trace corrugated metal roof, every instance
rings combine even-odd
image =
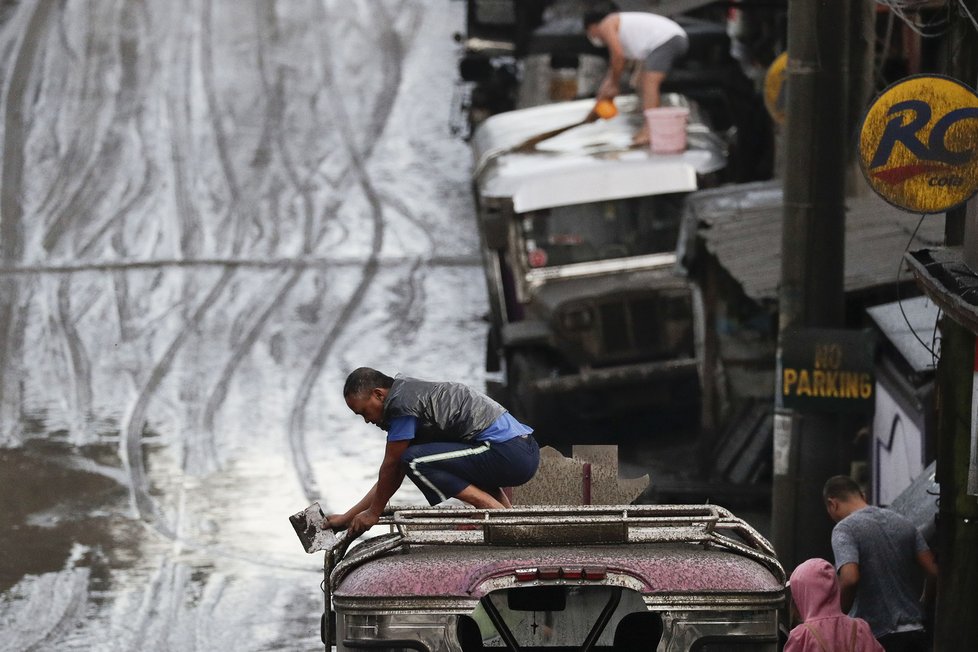
[[[936,357],[928,347],[936,326],[940,309],[929,297],[921,296],[870,307],[867,312],[885,336],[909,364],[913,371],[919,373],[933,370],[936,366]]]
[[[690,195],[686,219],[697,219],[697,235],[705,244],[706,248],[741,286],[748,297],[758,302],[777,301],[781,275],[781,260],[783,209],[780,181],[739,185],[703,191]],[[847,200],[844,289],[847,293],[894,283],[910,239],[921,217],[895,208],[876,195]],[[925,216],[912,245],[943,243],[945,218],[942,214]]]

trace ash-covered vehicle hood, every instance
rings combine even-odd
[[[537,568],[585,567],[603,569],[607,575],[603,580],[626,582],[644,594],[729,593],[778,594],[784,587],[769,570],[752,560],[729,551],[677,544],[644,544],[627,546],[544,547],[515,547],[455,549],[449,546],[424,546],[400,549],[352,571],[335,590],[334,596],[367,598],[430,597],[480,598],[488,592],[490,580],[514,578],[518,570]]]
[[[644,594],[733,593],[781,594],[786,576],[769,543],[744,521],[715,505],[596,505],[590,506],[534,505],[501,510],[477,510],[469,508],[407,508],[395,511],[392,518],[381,520],[397,527],[397,532],[367,540],[349,550],[329,576],[334,598],[456,597],[477,599],[494,588],[532,585],[550,581],[627,586]]]
[[[591,276],[561,279],[557,282],[552,281],[533,289],[534,305],[541,313],[536,317],[545,317],[569,301],[584,301],[631,294],[645,294],[670,289],[686,289],[690,285],[687,279],[676,274],[672,265],[655,269],[639,269],[606,276]]]
[[[769,542],[742,519],[715,505],[528,505],[496,510],[465,508],[400,508],[380,518],[392,531],[346,549],[347,537],[326,546],[323,587],[327,608],[321,622],[324,643],[342,652],[381,648],[452,652],[495,649],[650,649],[661,638],[661,649],[699,649],[698,641],[746,643],[752,652],[776,652],[778,611],[784,604],[786,575]]]
[[[472,141],[478,190],[483,199],[510,199],[516,213],[548,208],[634,197],[693,191],[698,187],[698,176],[719,172],[726,165],[726,158],[723,143],[697,116],[693,106],[687,131],[688,150],[678,154],[655,154],[646,146],[633,146],[631,140],[644,119],[636,96],[616,97],[618,116],[577,126],[540,143],[530,151],[513,151],[527,140],[543,133],[583,121],[594,105],[593,99],[551,104],[503,113],[490,117],[477,129]],[[686,103],[681,96],[669,95],[669,102],[679,105]]]

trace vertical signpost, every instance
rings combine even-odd
[[[785,129],[784,204],[781,281],[779,296],[779,358],[789,332],[802,328],[840,328],[844,323],[843,279],[844,275],[845,187],[847,140],[843,133],[847,119],[848,63],[848,30],[851,1],[792,0],[788,5],[788,53],[786,65],[787,104]],[[774,469],[772,484],[772,539],[779,558],[787,569],[809,557],[828,557],[831,525],[821,501],[821,486],[825,478],[837,472],[840,429],[837,417],[830,413],[800,414],[782,405],[780,394],[775,417]]]

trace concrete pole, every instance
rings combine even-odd
[[[939,402],[938,423],[937,480],[940,484],[937,554],[939,569],[934,639],[934,652],[943,652],[974,649],[978,636],[978,593],[974,590],[978,582],[978,499],[968,494],[967,487],[973,424],[971,411],[973,375],[975,355],[975,334],[946,317],[941,324],[941,353],[937,376]],[[959,11],[953,12],[946,44],[945,73],[975,88],[978,78],[978,43],[969,17]],[[962,245],[964,262],[973,271],[978,271],[978,199],[972,198],[966,205],[949,211],[946,216],[945,244],[949,246]],[[978,0],[963,0],[962,5],[972,16],[978,16]]]
[[[975,335],[948,317],[941,321],[941,353],[937,374],[940,403],[938,419],[938,449],[937,480],[940,485],[937,556],[939,568],[934,635],[935,652],[974,651],[978,636],[978,593],[974,590],[978,582],[978,499],[967,494],[968,469],[970,456],[972,383]]]
[[[782,244],[782,267],[779,314],[779,343],[788,330],[805,327],[837,328],[844,325],[844,261],[846,156],[847,152],[848,31],[851,0],[792,0],[789,4],[788,22],[787,113],[785,134],[784,213]],[[840,471],[841,423],[836,416],[823,414],[800,414],[779,410],[775,420],[775,470],[772,489],[772,536],[779,557],[789,571],[806,558],[831,555],[829,540],[832,525],[822,505],[820,488],[826,478]]]
[[[846,193],[848,197],[858,197],[871,195],[872,191],[863,174],[859,163],[858,138],[864,114],[872,98],[875,84],[875,53],[876,31],[875,23],[876,11],[876,4],[872,2],[856,2],[850,9],[849,58],[849,85],[847,125],[848,152],[847,189]]]
[[[978,39],[975,38],[974,27],[969,17],[960,11],[951,12],[948,34],[945,44],[945,68],[946,74],[974,88],[978,79]],[[966,207],[958,207],[947,212],[945,226],[945,244],[949,246],[958,246],[964,242],[966,215]],[[961,0],[962,6],[968,10],[972,16],[978,16],[978,0]]]

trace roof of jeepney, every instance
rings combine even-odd
[[[625,575],[637,580],[646,594],[697,593],[703,594],[748,593],[766,594],[782,591],[784,585],[761,563],[730,551],[685,544],[653,544],[538,547],[462,547],[431,545],[409,546],[372,560],[352,570],[334,591],[334,596],[351,598],[446,597],[479,598],[486,592],[482,585],[489,579],[513,577],[516,570],[537,567],[605,567],[609,575]],[[587,579],[574,582],[587,585]]]
[[[632,138],[644,119],[635,96],[615,98],[619,114],[611,119],[580,125],[544,141],[528,152],[512,150],[532,137],[582,121],[595,104],[593,99],[556,103],[502,113],[488,118],[476,131],[472,140],[479,194],[484,197],[511,199],[517,213],[553,207],[632,197],[691,191],[697,189],[697,174],[715,173],[726,165],[719,139],[692,112],[687,130],[687,150],[678,154],[655,154],[646,146],[632,146]]]

